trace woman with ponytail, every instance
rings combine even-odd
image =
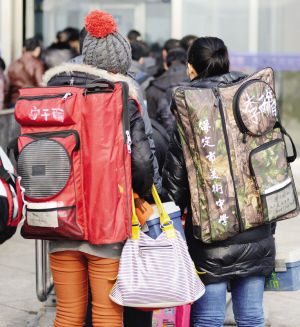
[[[271,273],[274,267],[275,247],[270,224],[249,229],[226,240],[208,244],[195,237],[198,225],[193,225],[189,183],[187,176],[186,164],[178,131],[176,129],[170,142],[169,148],[166,158],[163,173],[163,187],[167,190],[169,195],[182,210],[188,209],[185,227],[186,238],[190,253],[197,269],[201,274],[201,279],[206,285],[206,293],[192,305],[191,316],[192,327],[223,327],[226,309],[226,293],[229,288],[232,296],[234,316],[238,327],[264,327],[263,297],[265,277]],[[188,56],[187,71],[191,81],[189,87],[194,88],[212,88],[220,84],[224,87],[231,85],[245,78],[245,74],[229,71],[229,61],[227,48],[221,39],[214,37],[203,37],[195,40],[189,49]],[[172,106],[176,105],[174,100]],[[197,185],[196,181],[192,182]]]

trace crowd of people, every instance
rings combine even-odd
[[[164,125],[169,132],[168,119],[172,120],[172,117],[168,117],[165,124],[164,113],[159,108],[164,106],[158,104],[162,94],[166,95],[168,88],[172,85],[187,79],[185,69],[186,55],[189,43],[197,37],[193,35],[188,35],[180,40],[174,39],[167,40],[162,47],[157,43],[149,44],[142,40],[141,34],[135,30],[128,31],[127,38],[131,48],[131,65],[127,73],[133,77],[141,87],[143,94],[143,98],[148,104],[149,116]],[[7,68],[1,57],[0,78],[0,109],[10,108],[15,105],[18,94],[18,90],[24,87],[37,86],[41,86],[43,73],[51,68],[55,67],[67,62],[78,63],[82,63],[82,53],[83,41],[86,35],[86,31],[83,27],[80,31],[76,28],[68,27],[63,30],[58,32],[54,42],[42,50],[40,37],[33,37],[25,40],[23,46],[23,53],[21,57],[13,61]]]
[[[141,116],[134,100],[129,100],[130,125],[132,142],[132,179],[135,190],[141,198],[151,200],[149,195],[151,186],[154,182],[163,199],[174,201],[187,214],[185,232],[190,253],[198,271],[206,273],[200,275],[206,286],[206,294],[192,305],[191,318],[191,327],[222,327],[225,318],[226,292],[229,287],[232,293],[234,316],[239,327],[265,327],[262,303],[265,277],[271,273],[274,265],[275,247],[270,224],[248,230],[228,240],[208,245],[194,237],[191,208],[189,183],[187,179],[186,163],[183,155],[181,142],[172,109],[172,89],[180,84],[194,88],[223,81],[229,84],[241,77],[231,72],[227,48],[223,41],[214,37],[200,37],[193,35],[187,35],[180,40],[172,39],[167,40],[160,51],[146,43],[139,32],[134,30],[130,31],[126,37],[116,31],[104,37],[95,37],[84,26],[81,31],[74,28],[67,28],[57,34],[56,41],[42,51],[38,38],[25,39],[22,57],[10,64],[5,73],[5,64],[1,59],[0,76],[0,109],[14,107],[20,87],[39,86],[82,85],[82,81],[91,81],[96,77],[120,75],[129,85],[129,92],[141,106]],[[50,241],[50,261],[57,297],[57,313],[53,327],[82,326],[93,326],[126,327],[152,327],[152,313],[130,308],[124,309],[111,301],[108,296],[118,269],[118,262],[122,249],[122,244],[111,244],[107,246],[97,246],[81,241]],[[92,296],[92,322],[90,318],[91,313],[85,311]],[[88,294],[88,278],[91,293]],[[68,71],[68,82],[64,72]],[[47,70],[46,79],[42,76]]]

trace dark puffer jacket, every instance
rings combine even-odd
[[[150,148],[149,142],[145,132],[145,126],[142,117],[134,100],[128,100],[130,127],[130,131],[132,143],[131,147],[132,151],[131,155],[132,177],[132,182],[133,188],[142,198],[146,192],[149,191],[153,183],[153,154]],[[65,86],[67,85],[80,86],[88,84],[97,79],[103,78],[112,80],[113,78],[105,71],[84,65],[69,64],[65,64],[47,72],[44,77],[44,84],[51,86]],[[129,85],[129,95],[133,97],[131,85]],[[123,80],[130,83],[130,79],[126,80],[125,76]]]
[[[211,244],[206,244],[197,239],[193,235],[192,216],[189,187],[186,168],[178,131],[177,128],[171,138],[163,172],[163,188],[167,190],[169,195],[182,210],[187,207],[188,209],[185,231],[190,253],[198,271],[206,272],[201,277],[204,283],[209,284],[241,277],[254,276],[266,276],[270,274],[274,266],[275,252],[275,248],[274,239],[271,230],[271,225],[264,225],[248,230],[233,237],[225,241]],[[190,86],[195,87],[205,86],[203,82],[210,86],[221,81],[225,84],[235,82],[244,75],[239,74],[228,74],[221,76],[208,79],[204,81],[195,80],[190,83]]]
[[[187,79],[186,68],[184,64],[176,62],[171,65],[168,70],[156,79],[152,81],[146,91],[147,105],[148,109],[149,117],[157,121],[166,129],[169,134],[173,129],[174,124],[175,120],[174,117],[170,111],[170,104],[168,101],[168,97],[167,92],[171,86],[176,86]]]

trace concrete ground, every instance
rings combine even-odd
[[[35,266],[34,245],[34,241],[22,239],[20,235],[16,234],[15,236],[0,247],[0,327],[32,327],[37,326],[36,321],[42,304],[37,300],[35,293]]]
[[[32,240],[24,240],[17,231],[13,238],[0,246],[0,327],[51,327],[55,312],[52,301],[54,297],[50,297],[48,301],[44,303],[38,302],[35,292],[35,242]],[[264,297],[264,306],[266,318],[268,325],[272,327],[300,327],[300,290],[291,292],[265,292]],[[277,227],[276,240],[278,248],[282,249],[283,247],[300,252],[300,216],[289,220],[278,222]],[[300,190],[300,159],[293,168],[294,175],[299,192]],[[227,326],[231,324],[231,320],[230,313],[227,318]]]
[[[34,241],[22,239],[17,233],[12,239],[0,246],[0,327],[51,327],[55,311],[51,298],[46,303],[42,303],[37,300],[35,292],[35,253]],[[300,291],[294,291],[292,292],[265,292],[264,297],[264,306],[268,325],[275,327],[300,327]],[[300,249],[300,215],[296,218],[280,222],[278,226],[276,238],[278,247],[281,246]],[[231,325],[230,314],[227,320],[227,325]]]

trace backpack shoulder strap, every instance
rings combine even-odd
[[[15,185],[15,183],[12,177],[8,171],[2,166],[4,165],[1,165],[0,168],[0,178],[2,179],[9,184],[13,185],[14,187]]]

